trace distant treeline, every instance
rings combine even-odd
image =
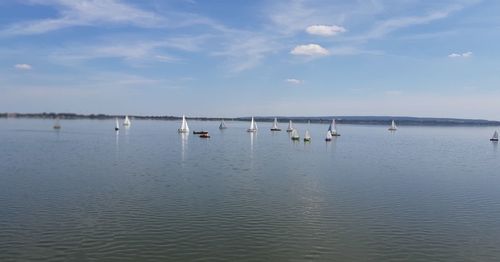
[[[331,116],[309,117],[296,117],[276,116],[280,122],[287,122],[291,120],[294,122],[305,123],[309,122],[314,123],[329,123],[335,118],[337,123],[342,124],[358,124],[381,125],[389,125],[392,120],[396,121],[398,125],[421,125],[432,126],[432,125],[441,126],[500,126],[500,121],[494,121],[479,119],[436,118],[420,117],[410,117],[372,116]],[[61,113],[45,113],[0,113],[0,118],[32,118],[53,119],[57,118],[64,119],[92,119],[101,120],[117,118],[124,118],[125,115],[89,114]],[[227,121],[250,121],[250,117],[225,118],[205,117],[187,117],[188,120],[217,121],[223,119]],[[181,116],[149,116],[129,115],[130,118],[134,119],[157,120],[180,120]],[[254,117],[257,122],[272,122],[275,116]]]

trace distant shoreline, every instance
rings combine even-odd
[[[479,119],[440,118],[423,117],[385,116],[329,116],[307,117],[298,117],[276,116],[280,122],[287,122],[291,120],[295,122],[304,123],[309,121],[312,123],[329,123],[334,117],[337,123],[342,124],[377,125],[388,125],[392,120],[396,121],[399,125],[428,126],[500,126],[500,121],[496,121]],[[0,113],[0,118],[22,118],[45,119],[53,119],[57,118],[64,119],[81,119],[104,120],[118,118],[124,118],[126,115],[90,114],[62,113]],[[219,121],[223,119],[227,121],[250,121],[250,117],[223,118],[209,117],[187,117],[188,120],[215,121]],[[152,120],[180,120],[181,116],[152,116],[130,115],[128,116],[133,119]],[[256,116],[255,120],[261,122],[272,122],[275,116]]]

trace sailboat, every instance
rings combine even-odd
[[[256,132],[257,130],[257,125],[255,121],[254,122],[254,117],[252,117],[251,122],[249,129],[247,129],[247,132]]]
[[[129,120],[128,115],[126,115],[123,123],[124,126],[130,126],[131,125],[130,118]]]
[[[332,140],[332,135],[330,131],[327,131],[327,132],[326,136],[325,141],[327,141],[327,142]]]
[[[178,130],[179,133],[189,133],[189,128],[184,114],[182,117],[182,122],[180,128]]]
[[[219,124],[219,129],[223,130],[221,129],[227,129],[227,127],[224,120],[222,118],[220,125]]]
[[[277,118],[274,118],[274,122],[272,128],[269,130],[274,131],[280,131],[282,130],[278,127],[278,123]]]
[[[391,125],[388,130],[391,131],[396,131],[397,129],[397,127],[394,120],[393,119]]]
[[[119,131],[120,127],[119,129],[119,123],[118,118],[115,118],[115,131]]]
[[[61,127],[59,118],[58,116],[55,120],[55,124],[54,122],[53,128],[57,130],[60,129],[61,129]]]
[[[294,140],[299,140],[300,138],[300,137],[297,130],[295,129],[294,128],[291,132],[291,139]]]
[[[286,131],[288,132],[292,132],[294,129],[292,124],[292,120],[290,120],[289,123],[288,127]]]
[[[310,130],[306,130],[304,138],[304,142],[309,142],[311,141],[311,137],[309,131]]]
[[[498,142],[498,133],[499,132],[495,131],[491,139],[489,140],[493,142]]]
[[[332,136],[340,136],[340,135],[337,130],[336,127],[336,123],[335,119],[333,119],[329,127],[328,131],[330,132]]]

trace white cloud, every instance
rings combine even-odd
[[[468,52],[462,53],[452,53],[447,56],[450,58],[467,58],[471,57],[473,53],[469,51]]]
[[[14,68],[18,69],[19,70],[31,70],[32,68],[32,66],[28,64],[17,64],[13,66],[15,67]]]
[[[326,36],[334,36],[340,33],[346,32],[347,30],[343,27],[335,25],[312,25],[306,28],[306,32],[313,35]]]
[[[305,81],[293,78],[289,78],[285,80],[287,83],[295,85],[299,85],[303,83]]]
[[[305,45],[299,45],[294,48],[290,53],[294,55],[313,56],[325,56],[330,54],[330,52],[326,49],[317,44],[307,44]]]

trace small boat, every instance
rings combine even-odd
[[[493,142],[498,142],[498,133],[499,132],[495,131],[491,139],[489,140]]]
[[[295,129],[294,128],[291,132],[291,139],[294,140],[299,140],[300,138],[300,137],[297,130]]]
[[[182,122],[180,128],[178,130],[179,133],[189,133],[189,128],[184,114],[182,117]]]
[[[208,131],[193,131],[193,134],[200,134],[198,135],[208,134]]]
[[[58,116],[55,120],[55,122],[53,126],[53,130],[54,129],[58,130],[61,129],[61,127],[59,118]]]
[[[304,137],[304,142],[309,142],[311,141],[311,137],[308,130],[306,130]]]
[[[327,141],[327,142],[332,140],[332,135],[330,131],[327,131],[327,132],[326,136],[325,141]]]
[[[252,117],[251,122],[249,129],[247,129],[247,132],[256,132],[258,128],[257,129],[257,125],[255,121],[254,122],[254,117]]]
[[[278,127],[278,123],[277,118],[274,118],[274,120],[272,128],[269,130],[274,131],[280,131],[282,130]]]
[[[227,129],[227,127],[224,120],[222,118],[220,125],[219,124],[219,129],[223,130],[221,129]]]
[[[208,135],[208,131],[207,133],[202,134],[198,137],[203,138],[210,138],[210,135]]]
[[[129,118],[128,119],[128,115],[126,115],[124,120],[123,123],[124,126],[130,126],[131,124],[131,122]]]
[[[118,118],[115,118],[115,131],[119,131],[120,127],[119,129],[119,123]]]
[[[292,120],[289,120],[289,124],[287,130],[285,131],[289,132],[293,132],[294,128],[293,127]]]
[[[340,135],[337,130],[336,127],[336,123],[335,119],[333,119],[329,127],[328,131],[330,132],[332,136],[340,136]]]
[[[393,119],[391,125],[388,130],[391,131],[396,131],[397,129],[397,127],[394,120]]]

